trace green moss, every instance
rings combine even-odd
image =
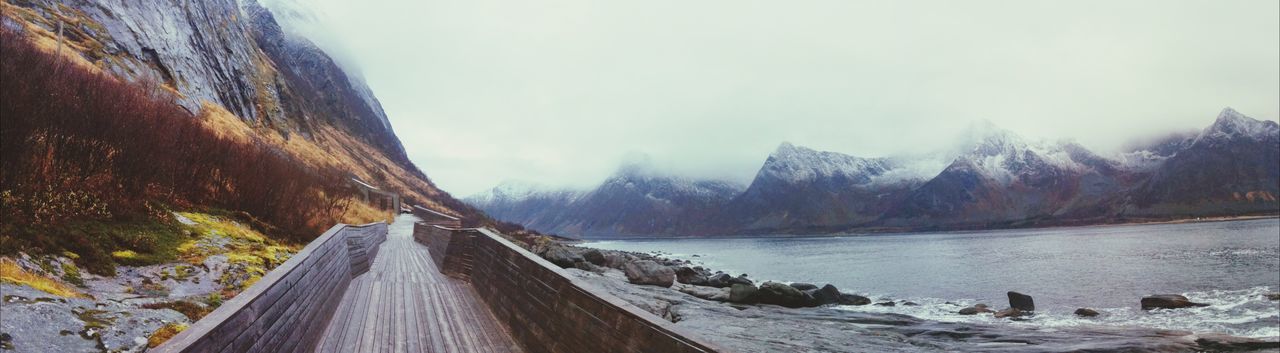
[[[221,294],[217,292],[213,292],[208,295],[204,300],[205,304],[209,306],[211,310],[221,306],[224,300]]]
[[[181,300],[170,302],[152,303],[141,305],[145,308],[152,309],[171,309],[177,311],[187,317],[193,322],[197,321],[212,311],[209,307],[188,301]]]
[[[155,348],[188,328],[188,324],[176,323],[168,323],[153,333],[148,339],[148,348]]]
[[[174,279],[185,281],[194,273],[194,269],[192,266],[184,265],[179,265],[174,268]]]
[[[48,258],[43,258],[39,260],[38,259],[37,263],[41,269],[45,274],[50,274],[54,273],[54,267],[51,260]]]
[[[82,277],[80,273],[79,268],[72,263],[63,263],[62,266],[63,274],[62,279],[65,281],[74,285],[83,287],[85,285]]]

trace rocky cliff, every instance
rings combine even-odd
[[[339,168],[359,178],[397,191],[416,202],[458,214],[475,212],[434,186],[410,161],[376,97],[363,81],[346,73],[331,58],[306,39],[283,31],[270,12],[252,0],[183,1],[179,0],[6,0],[3,5],[4,24],[51,52],[58,52],[68,63],[111,73],[120,78],[152,86],[156,94],[167,95],[188,111],[201,117],[228,115],[240,120],[230,128],[255,134],[314,166]]]

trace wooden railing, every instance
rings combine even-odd
[[[451,229],[435,226],[421,225],[415,227],[415,238],[427,245],[434,260],[443,274],[469,281],[481,298],[525,350],[536,352],[714,352],[724,350],[682,331],[670,322],[641,309],[596,287],[575,278],[563,269],[516,245],[490,229]]]
[[[357,226],[342,224],[335,225],[288,260],[264,276],[257,282],[185,330],[152,351],[162,353],[193,352],[311,352],[336,309],[352,278],[367,271],[388,231],[386,223],[373,223]]]

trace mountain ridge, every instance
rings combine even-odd
[[[808,148],[784,141],[766,157],[751,184],[704,216],[704,225],[665,228],[654,224],[685,224],[657,212],[634,217],[652,224],[644,229],[672,229],[669,233],[649,233],[581,211],[559,212],[555,209],[575,202],[541,205],[541,210],[558,216],[531,221],[518,212],[505,212],[494,217],[550,232],[587,237],[675,235],[698,236],[769,233],[821,233],[888,230],[960,229],[1127,222],[1131,220],[1280,213],[1280,189],[1280,129],[1275,122],[1255,120],[1226,107],[1212,123],[1193,136],[1175,134],[1113,157],[1102,156],[1073,141],[1050,142],[1026,139],[986,121],[978,121],[959,134],[960,144],[925,155],[868,158]],[[483,211],[523,203],[518,196],[507,200],[474,203]],[[608,181],[595,189],[573,192],[575,196],[609,194]],[[610,232],[586,231],[599,228],[614,229]]]

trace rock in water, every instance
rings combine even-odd
[[[1083,317],[1095,317],[1101,314],[1093,309],[1083,308],[1078,308],[1074,313],[1075,315]]]
[[[756,295],[759,289],[755,286],[750,284],[739,284],[733,284],[730,290],[730,294],[729,301],[735,303],[741,303],[748,304],[755,303],[757,300]]]
[[[874,305],[881,306],[893,307],[897,305],[896,302],[891,301],[888,301],[884,302],[877,303]]]
[[[1141,299],[1141,306],[1143,310],[1150,310],[1159,308],[1168,309],[1172,309],[1192,307],[1201,307],[1208,306],[1208,304],[1192,302],[1185,296],[1172,294],[1158,295],[1148,296]]]
[[[1035,308],[1033,300],[1031,296],[1012,291],[1008,291],[1007,295],[1009,300],[1010,307],[1018,309],[1022,311],[1035,311]]]
[[[871,300],[868,298],[863,296],[852,294],[843,294],[842,292],[838,303],[841,305],[854,305],[856,306],[867,305],[871,303]]]
[[[973,306],[961,309],[958,313],[962,315],[975,315],[981,313],[987,313],[992,312],[986,304],[977,304]]]
[[[623,271],[630,283],[645,285],[652,285],[664,287],[671,287],[675,280],[675,271],[670,268],[649,260],[641,260],[628,263],[623,266]]]
[[[1009,308],[996,312],[994,315],[995,318],[1016,318],[1024,316],[1029,314],[1028,312],[1021,310],[1017,308]]]
[[[1274,292],[1272,293],[1268,293],[1264,294],[1264,298],[1265,296],[1268,300],[1275,301],[1280,301],[1280,292]]]
[[[1240,337],[1216,333],[1209,333],[1205,334],[1197,334],[1198,338],[1195,341],[1201,348],[1207,351],[1250,351],[1274,349],[1280,348],[1280,341],[1266,341],[1252,338]]]
[[[828,284],[819,289],[813,289],[806,291],[813,299],[815,306],[840,303],[842,295],[836,287],[830,284]]]
[[[804,307],[809,300],[804,293],[797,289],[788,285],[776,282],[765,282],[759,287],[759,291],[756,294],[758,302],[766,304],[773,304],[793,308]]]

